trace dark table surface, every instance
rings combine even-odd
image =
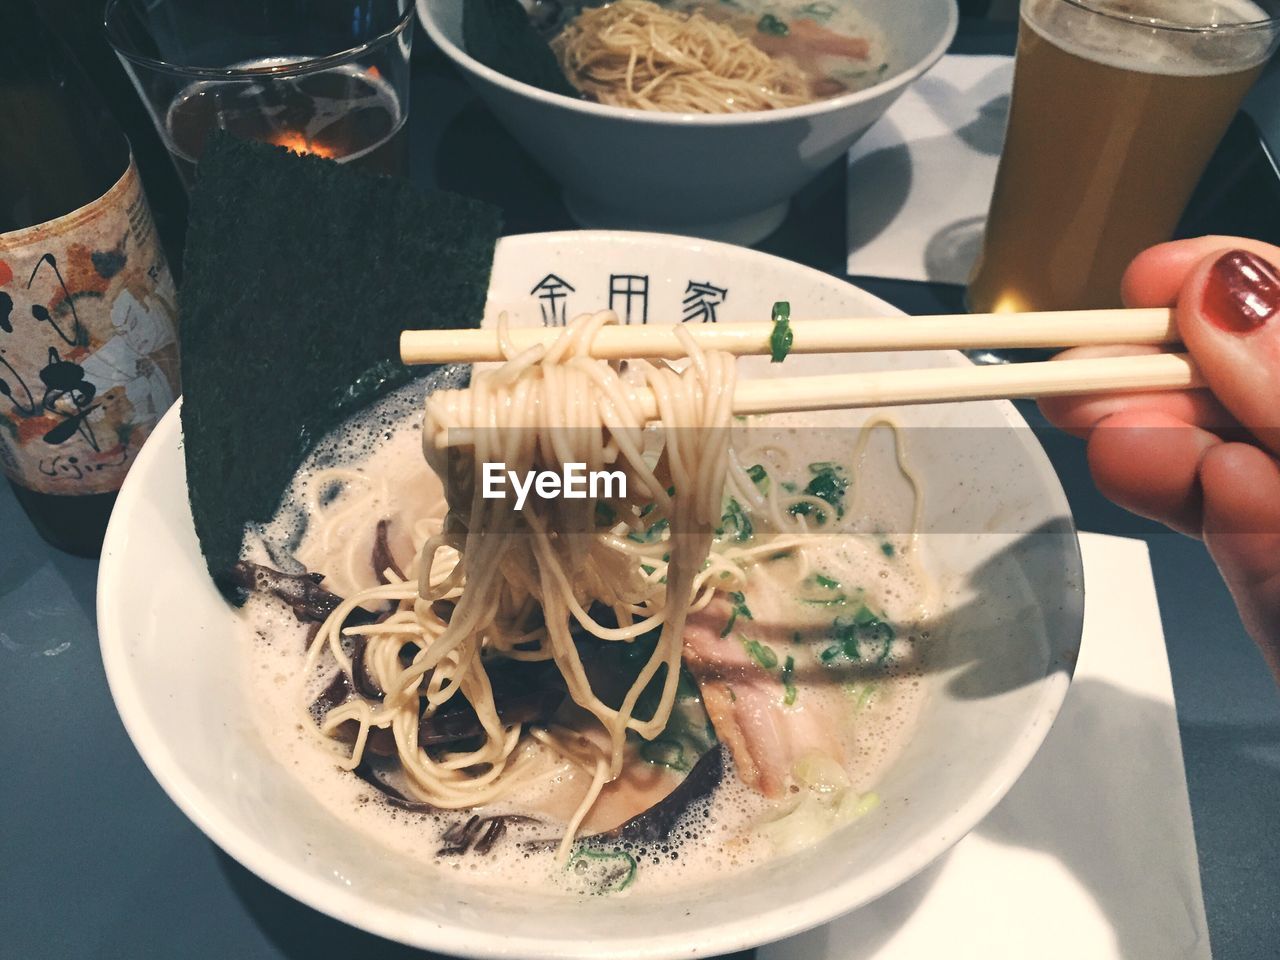
[[[66,557],[43,544],[6,488],[0,495],[0,705],[0,955],[25,958],[172,957],[247,958],[392,958],[424,955],[358,932],[296,903],[259,880],[219,851],[174,806],[150,777],[128,740],[110,700],[97,649],[94,610],[97,563]],[[1202,545],[1122,512],[1099,497],[1089,481],[1081,442],[1048,431],[1033,406],[1024,405],[1063,481],[1080,529],[1143,538],[1150,548],[1169,651],[1213,951],[1218,960],[1274,960],[1280,953],[1280,697],[1239,619]],[[420,34],[411,109],[412,174],[420,182],[483,197],[505,206],[509,233],[572,228],[551,181],[536,169]],[[760,248],[843,276],[845,253],[842,165],[837,165],[795,201],[791,218]],[[1207,192],[1192,232],[1255,232],[1280,223],[1280,208],[1237,203],[1228,189]],[[912,314],[959,310],[959,288],[862,278],[854,281]],[[957,52],[1008,52],[1009,30],[966,23],[957,42]],[[1245,134],[1219,159],[1234,175],[1253,162]]]

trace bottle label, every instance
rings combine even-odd
[[[175,398],[179,381],[175,290],[133,161],[123,175],[100,199],[55,220],[0,235],[0,467],[9,478],[29,490],[56,495],[84,495],[117,490],[147,436]]]

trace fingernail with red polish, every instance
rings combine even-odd
[[[1280,275],[1270,263],[1247,251],[1235,250],[1222,255],[1211,267],[1203,295],[1202,308],[1206,316],[1218,327],[1232,333],[1243,334],[1253,332],[1261,327],[1280,311]]]

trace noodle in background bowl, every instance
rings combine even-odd
[[[477,62],[462,47],[462,0],[416,0],[419,16],[432,41],[453,61],[504,126],[561,185],[566,206],[576,221],[587,227],[661,230],[747,244],[760,240],[783,223],[791,196],[839,157],[884,114],[903,91],[941,57],[955,34],[959,16],[955,0],[857,0],[860,11],[884,30],[889,68],[883,80],[869,88],[793,108],[736,114],[659,113],[601,105],[552,94],[514,80]]]
[[[475,886],[446,867],[413,862],[340,822],[270,753],[250,718],[233,613],[212,586],[198,550],[188,506],[176,407],[148,441],[122,490],[104,545],[98,588],[98,620],[104,665],[117,708],[138,751],[170,798],[217,844],[264,880],[320,911],[385,937],[445,953],[486,959],[599,958],[634,960],[718,955],[772,941],[830,920],[892,889],[939,857],[993,808],[1029,763],[1061,706],[1079,643],[1083,606],[1081,564],[1065,497],[1046,456],[1011,404],[1002,401],[899,409],[911,460],[924,480],[929,566],[954,588],[955,600],[933,662],[922,675],[927,693],[916,732],[876,786],[881,805],[812,849],[700,886],[577,899],[562,893]],[[703,241],[638,233],[573,232],[504,238],[498,245],[485,322],[507,309],[514,324],[539,324],[548,306],[546,278],[567,282],[567,314],[608,306],[612,287],[615,309],[658,323],[680,318],[691,283],[717,286],[724,294],[715,309],[718,322],[760,319],[775,299],[791,299],[794,317],[897,313],[892,307],[842,281],[765,254]],[[755,357],[740,362],[743,378],[968,363],[958,352],[847,356],[793,356],[780,366]],[[868,414],[857,410],[835,415],[840,425],[854,430]]]

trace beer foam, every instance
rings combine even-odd
[[[1180,77],[1212,76],[1238,73],[1255,68],[1269,57],[1277,26],[1240,27],[1268,20],[1269,14],[1253,0],[1218,0],[1210,6],[1201,0],[1089,0],[1096,13],[1064,0],[1023,0],[1022,21],[1050,43],[1074,55],[1122,70]],[[1224,30],[1195,29],[1202,26],[1222,26]]]

